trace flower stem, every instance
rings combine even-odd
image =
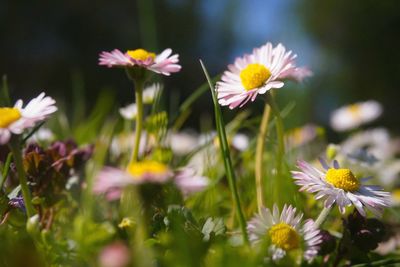
[[[324,207],[324,208],[319,215],[315,222],[316,227],[320,227],[324,223],[332,208],[332,206],[330,207]]]
[[[10,142],[9,145],[11,151],[13,155],[15,165],[16,165],[17,172],[20,183],[21,189],[28,218],[28,219],[32,217],[35,213],[34,207],[33,207],[31,199],[31,195],[28,187],[27,180],[23,164],[21,149],[20,145],[19,138],[17,138],[13,137]]]
[[[259,212],[264,205],[264,196],[263,191],[264,193],[263,174],[263,156],[265,145],[265,141],[271,112],[271,108],[267,100],[265,103],[264,110],[257,138],[256,154],[255,161],[255,172],[256,184],[257,204]]]
[[[138,161],[139,150],[140,144],[141,135],[143,123],[143,88],[144,82],[142,81],[138,81],[134,80],[135,88],[135,94],[137,110],[136,122],[135,133],[135,138],[134,149],[132,155],[131,162],[135,162]]]

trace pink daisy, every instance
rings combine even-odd
[[[129,50],[125,53],[121,52],[120,50],[116,49],[110,52],[106,52],[104,51],[100,53],[99,61],[99,65],[104,65],[108,67],[138,67],[150,70],[151,71],[168,76],[172,73],[180,71],[181,67],[178,63],[179,61],[179,55],[175,54],[171,56],[172,50],[168,48],[164,50],[161,54],[157,55],[155,53],[149,52],[143,49]]]
[[[291,79],[300,82],[306,77],[311,76],[311,71],[306,68],[302,68],[296,67],[295,62],[297,55],[292,53],[292,51],[287,51],[281,43],[274,47],[269,42],[263,46],[254,49],[252,54],[247,54],[242,57],[236,59],[234,63],[228,66],[228,70],[224,72],[221,81],[217,82],[216,89],[218,95],[219,103],[224,106],[228,106],[232,109],[239,106],[241,107],[249,101],[254,101],[258,94],[264,94],[271,89],[276,88],[283,88],[285,79]]]

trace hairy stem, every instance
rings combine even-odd
[[[17,173],[19,180],[26,210],[28,218],[32,217],[35,213],[34,207],[33,207],[31,199],[31,195],[29,190],[26,176],[25,171],[23,166],[23,162],[19,138],[17,138],[13,137],[10,142],[9,145],[11,151],[13,155],[15,166],[16,164]]]

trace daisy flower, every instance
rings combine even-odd
[[[12,108],[8,107],[0,107],[0,145],[5,144],[10,140],[12,134],[16,134],[18,135],[23,133],[25,129],[33,127],[36,123],[42,121],[57,110],[57,107],[53,104],[55,104],[55,100],[50,97],[44,95],[46,94],[42,92],[39,96],[33,99],[23,108],[23,100],[18,100]]]
[[[306,68],[302,68],[296,67],[295,62],[297,55],[292,53],[292,51],[286,51],[285,47],[280,43],[274,48],[270,42],[262,46],[254,49],[252,54],[247,54],[242,57],[236,59],[234,63],[228,66],[228,70],[224,72],[221,81],[217,82],[216,89],[220,105],[228,106],[232,109],[245,104],[250,100],[254,101],[258,94],[264,94],[271,89],[276,88],[283,88],[285,79],[290,79],[300,82],[304,77],[311,76],[311,72]]]
[[[164,50],[161,54],[156,55],[155,53],[147,51],[143,49],[129,50],[124,53],[117,49],[110,52],[106,52],[104,51],[100,53],[99,61],[99,65],[103,65],[109,67],[124,67],[128,68],[133,67],[137,67],[145,69],[161,74],[168,76],[172,73],[180,71],[181,66],[177,64],[179,61],[179,55],[175,54],[171,56],[172,50],[168,48]]]
[[[372,100],[364,102],[360,102],[342,107],[334,111],[331,115],[330,121],[331,127],[335,130],[340,132],[350,130],[357,128],[362,125],[373,121],[379,117],[382,113],[383,109],[381,104],[375,101]]]
[[[116,168],[108,167],[104,168],[98,175],[94,185],[93,192],[96,194],[105,194],[108,200],[114,200],[120,198],[121,193],[123,188],[130,185],[136,185],[146,183],[157,183],[161,184],[170,181],[173,177],[173,182],[182,192],[185,195],[201,191],[208,185],[209,181],[207,177],[198,176],[192,168],[183,168],[174,172],[166,165],[160,162],[148,160],[150,161],[134,162],[129,164],[125,171]]]
[[[249,222],[247,228],[249,235],[250,241],[254,244],[261,241],[266,237],[270,240],[271,244],[269,251],[274,261],[277,261],[281,259],[290,251],[303,248],[303,255],[306,260],[311,261],[318,253],[319,244],[322,242],[322,238],[318,229],[313,220],[306,220],[302,226],[301,221],[303,216],[302,212],[296,215],[296,209],[290,205],[284,205],[282,212],[280,214],[277,205],[274,205],[272,213],[268,208],[262,208],[259,214],[255,215]]]
[[[338,161],[333,161],[333,167],[329,166],[325,161],[321,160],[321,164],[325,170],[322,171],[303,161],[298,161],[297,166],[302,171],[291,171],[296,184],[301,186],[300,191],[306,190],[311,193],[317,193],[315,199],[325,199],[324,205],[327,209],[336,203],[341,213],[345,213],[345,207],[353,205],[361,215],[366,216],[365,208],[377,216],[381,215],[383,208],[389,206],[391,202],[389,193],[382,190],[379,186],[367,185],[362,184],[372,177],[362,178],[358,178],[352,173],[350,169],[340,168]]]
[[[121,108],[119,108],[119,112],[122,117],[127,120],[134,120],[136,118],[137,114],[137,105],[134,103],[133,103]]]

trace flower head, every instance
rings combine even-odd
[[[42,121],[57,110],[57,107],[53,104],[55,104],[55,100],[50,97],[44,95],[46,94],[42,92],[39,96],[33,99],[23,108],[23,100],[18,100],[12,108],[8,107],[0,107],[0,144],[6,144],[10,140],[11,134],[22,134],[25,129],[33,127],[36,123]]]
[[[129,50],[124,53],[117,49],[110,52],[104,52],[100,53],[99,61],[99,65],[103,65],[109,67],[127,67],[125,68],[136,67],[143,68],[154,72],[168,76],[172,73],[177,72],[182,68],[178,65],[179,59],[179,55],[175,54],[171,56],[172,50],[168,48],[164,50],[161,54],[157,55],[155,53],[147,51],[143,49]]]
[[[165,183],[171,180],[182,193],[185,196],[204,190],[209,185],[209,179],[203,176],[197,175],[195,170],[190,167],[186,167],[173,171],[166,165],[160,162],[151,160],[146,160],[148,161],[134,162],[129,164],[125,170],[107,167],[102,170],[97,177],[93,191],[97,194],[105,194],[108,200],[113,200],[119,198],[123,187],[130,185],[134,185],[146,183]]]
[[[331,115],[330,123],[332,128],[337,131],[345,131],[357,128],[362,125],[373,121],[379,117],[382,113],[383,109],[381,104],[375,101],[371,100],[370,101],[362,102],[357,103],[342,107],[334,111]]]
[[[274,205],[272,213],[268,208],[262,208],[259,214],[252,218],[248,224],[247,228],[250,240],[253,244],[259,242],[266,237],[270,239],[271,243],[271,246],[269,250],[274,261],[278,261],[285,256],[287,252],[297,249],[303,248],[303,252],[304,258],[310,261],[318,254],[318,244],[320,244],[322,240],[319,231],[312,220],[308,220],[301,226],[301,221],[303,216],[302,212],[296,215],[296,208],[285,205],[281,213],[276,205]]]
[[[270,42],[262,46],[254,49],[252,54],[247,54],[242,57],[236,59],[234,64],[228,66],[228,70],[225,71],[221,79],[217,84],[216,88],[220,105],[224,106],[228,105],[231,109],[245,105],[249,100],[254,101],[258,94],[263,94],[274,88],[282,88],[284,85],[283,79],[292,79],[296,81],[301,81],[306,77],[311,75],[311,71],[305,68],[296,67],[295,62],[296,55],[290,51],[286,51],[285,47],[280,43],[274,48]]]
[[[117,241],[103,248],[99,256],[99,263],[101,267],[123,267],[128,266],[131,260],[130,251],[129,249],[124,243]]]
[[[365,208],[379,217],[382,212],[383,208],[390,205],[390,194],[382,190],[380,187],[371,185],[362,184],[372,177],[363,178],[359,178],[354,175],[350,169],[341,168],[336,160],[332,168],[325,162],[321,160],[321,163],[324,168],[323,171],[315,168],[309,164],[303,161],[298,161],[297,167],[302,171],[292,171],[293,178],[295,179],[295,183],[301,187],[300,191],[305,190],[312,193],[316,193],[316,199],[325,199],[324,206],[329,207],[336,203],[341,213],[345,213],[345,207],[353,205],[361,215],[366,216]]]
[[[121,108],[119,108],[119,112],[122,117],[127,120],[134,120],[136,118],[137,114],[137,105],[134,103],[133,103]]]

